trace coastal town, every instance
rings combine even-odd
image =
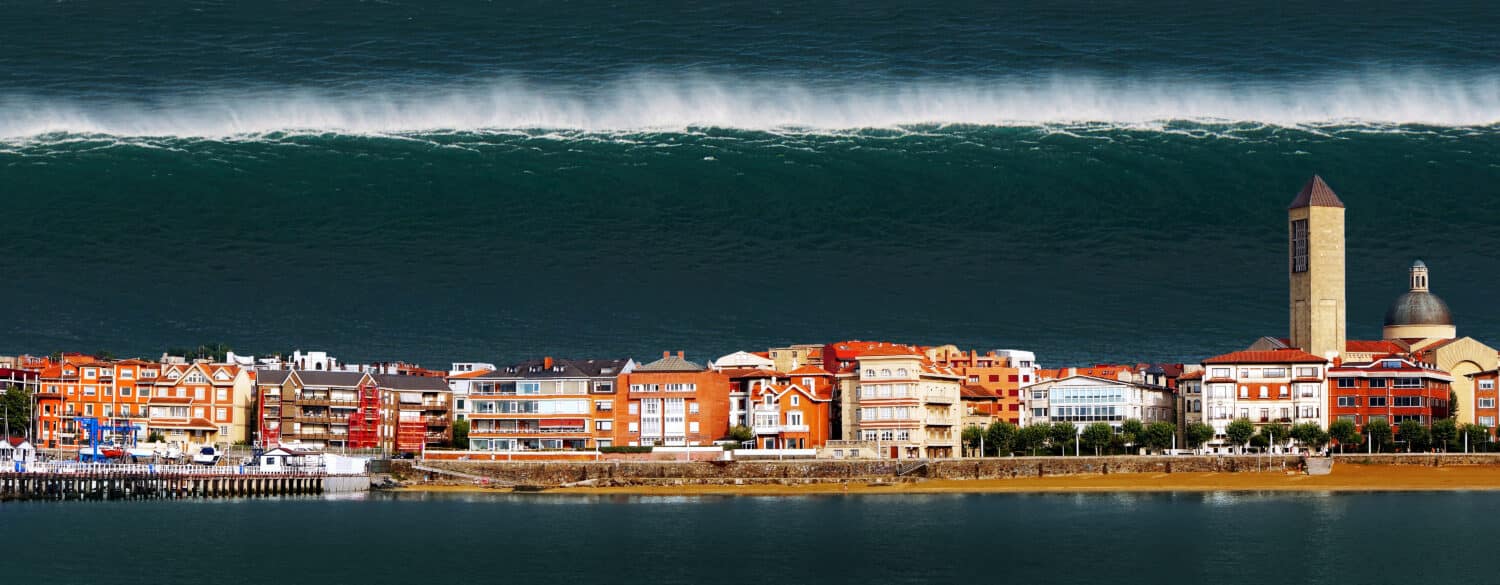
[[[1346,338],[1344,201],[1316,175],[1293,198],[1287,210],[1288,332],[1248,332],[1244,349],[1187,363],[1048,364],[1033,351],[867,339],[771,344],[718,356],[693,356],[674,348],[649,356],[540,356],[514,363],[464,361],[433,369],[406,362],[346,363],[327,351],[295,350],[280,356],[247,356],[211,348],[132,359],[72,352],[0,357],[0,387],[7,388],[0,461],[79,459],[116,462],[181,460],[206,452],[352,453],[383,457],[449,460],[770,459],[922,460],[1033,455],[1169,454],[1488,451],[1495,438],[1500,350],[1460,333],[1446,304],[1434,293],[1433,272],[1421,260],[1405,259],[1408,292],[1395,299],[1384,316],[1381,339]]]

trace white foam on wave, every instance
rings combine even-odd
[[[485,132],[535,129],[606,133],[718,128],[775,131],[815,132],[939,125],[1023,126],[1089,123],[1146,127],[1172,121],[1306,126],[1348,124],[1470,127],[1500,124],[1500,74],[1459,77],[1412,74],[1348,76],[1325,81],[1219,83],[1171,79],[1137,80],[1069,75],[977,81],[806,82],[740,81],[716,77],[640,75],[594,85],[569,85],[509,79],[479,86],[414,88],[353,92],[300,88],[276,88],[230,93],[187,93],[121,101],[63,100],[0,92],[0,138],[13,139],[61,134],[222,138],[283,132],[394,134],[450,131]]]

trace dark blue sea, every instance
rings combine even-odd
[[[1260,2],[1238,1],[802,2],[408,1],[0,0],[0,353],[104,350],[152,357],[168,347],[222,341],[245,353],[327,348],[347,360],[502,361],[542,355],[641,358],[681,348],[699,359],[778,344],[856,338],[1032,349],[1049,365],[1105,360],[1193,360],[1286,332],[1285,206],[1310,175],[1320,173],[1347,203],[1350,336],[1377,337],[1385,305],[1405,288],[1407,265],[1422,258],[1465,335],[1500,340],[1492,293],[1500,273],[1500,212],[1500,5],[1486,2]]]
[[[1492,519],[1500,508],[1492,492],[1254,494],[902,495],[781,497],[631,497],[374,494],[363,500],[259,500],[1,503],[7,582],[40,585],[92,583],[147,585],[214,582],[226,585],[471,583],[695,585],[719,581],[809,585],[869,585],[975,583],[1074,585],[1218,584],[1407,585],[1414,583],[1492,583],[1493,566],[1472,557],[1493,540]]]

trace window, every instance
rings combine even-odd
[[[1306,398],[1316,398],[1318,395],[1318,390],[1319,386],[1317,384],[1305,383],[1298,385],[1299,389],[1299,397]]]
[[[103,407],[103,417],[110,418],[114,416],[113,405],[105,404]]]
[[[1211,377],[1218,378],[1229,378],[1231,374],[1230,373],[1230,368],[1213,368],[1211,371]]]
[[[876,374],[875,370],[871,369],[866,369],[865,372],[865,377],[870,378],[872,378],[876,376]]]
[[[1423,385],[1421,378],[1411,377],[1399,377],[1401,378],[1396,378],[1393,387],[1395,388],[1408,389],[1421,388]]]
[[[540,383],[532,381],[532,382],[523,381],[516,384],[517,394],[524,395],[535,395],[540,394]]]
[[[639,423],[633,421],[628,423],[628,432],[633,433],[637,433],[639,430]]]
[[[1392,398],[1392,406],[1397,407],[1419,407],[1423,405],[1422,397],[1418,396],[1396,396]]]
[[[1308,272],[1308,221],[1304,219],[1291,221],[1291,272],[1296,273]]]
[[[1337,378],[1337,388],[1342,388],[1346,389],[1351,388],[1357,388],[1357,380],[1353,378],[1344,378],[1340,377],[1342,378]]]
[[[1298,377],[1318,377],[1318,367],[1296,367],[1296,373]]]
[[[217,388],[216,391],[216,401],[224,401],[228,400],[228,390],[224,388]]]
[[[700,423],[697,421],[690,421],[689,424],[689,432],[694,433],[698,433],[700,429]]]
[[[216,408],[215,414],[216,420],[221,420],[219,421],[227,420],[228,416],[226,408]]]
[[[1373,378],[1369,380],[1368,387],[1371,388],[1387,388],[1389,380],[1382,378]]]
[[[1034,417],[1042,418],[1046,417],[1046,408],[1033,408],[1032,413]]]
[[[1478,380],[1478,389],[1483,390],[1493,390],[1495,387],[1495,380]],[[55,392],[55,386],[54,389]]]
[[[628,413],[633,415],[638,413],[639,408],[639,404],[635,402],[631,402],[628,406]]]
[[[1385,407],[1387,404],[1386,397],[1382,396],[1370,396],[1369,399],[1369,407]]]
[[[1286,385],[1281,385],[1278,389],[1278,397],[1284,398],[1289,397],[1289,389]]]
[[[125,397],[131,396],[132,392],[132,388],[128,386],[120,388],[120,396]]]
[[[800,397],[796,395],[792,395],[789,402],[790,406],[800,406]]]
[[[613,381],[600,381],[593,384],[593,392],[598,393],[611,393],[614,391],[613,386]]]
[[[811,390],[816,390],[816,379],[812,377],[803,377],[801,380],[801,385],[805,388]]]
[[[1249,392],[1248,387],[1244,386],[1239,386],[1239,398],[1249,398]]]
[[[205,409],[202,407],[195,407],[193,410],[193,416],[196,418],[204,418],[205,414]]]
[[[1481,408],[1486,408],[1486,409],[1495,407],[1495,398],[1479,398],[1478,401],[1478,407]]]
[[[1495,425],[1496,417],[1492,416],[1483,416],[1478,418],[1479,424],[1486,427],[1493,428]]]
[[[699,405],[697,402],[693,402],[688,405],[688,412],[691,414],[697,414],[701,411]]]
[[[601,412],[605,412],[612,411],[612,402],[605,400],[601,400],[599,401],[595,401],[595,410]]]
[[[84,405],[84,416],[94,416],[94,405],[90,403]]]
[[[88,396],[94,396],[96,393],[96,386],[84,386],[83,395]]]
[[[612,420],[595,420],[595,429],[599,431],[607,431],[612,430]]]
[[[1267,386],[1260,386],[1259,388],[1258,397],[1263,399],[1269,397],[1269,390]]]
[[[1337,406],[1342,407],[1357,407],[1358,397],[1354,396],[1337,396]]]
[[[1382,360],[1380,367],[1385,368],[1390,368],[1392,369],[1401,368],[1403,364],[1400,360]]]
[[[230,431],[229,425],[219,425],[219,432],[221,436],[225,436],[229,435]]]
[[[898,377],[905,378],[909,376],[908,370],[904,368],[899,368],[896,373]]]
[[[1287,370],[1283,368],[1268,368],[1264,370],[1262,377],[1267,378],[1283,378],[1287,377]]]
[[[201,387],[196,387],[198,388],[194,388],[194,400],[203,400],[206,394],[205,389]]]
[[[891,370],[887,369],[882,369],[880,373],[881,377],[889,377],[892,375]]]
[[[131,414],[131,407],[129,404],[121,405],[120,412],[121,417],[129,417]]]

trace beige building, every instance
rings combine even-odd
[[[1344,204],[1321,178],[1315,175],[1301,190],[1289,207],[1289,260],[1291,345],[1316,356],[1331,360],[1339,357],[1345,349],[1346,329]]]
[[[1418,259],[1409,270],[1409,291],[1398,297],[1386,312],[1383,331],[1386,340],[1409,348],[1410,353],[1422,362],[1447,372],[1453,377],[1451,388],[1455,396],[1459,423],[1474,423],[1476,402],[1472,374],[1493,369],[1500,365],[1500,356],[1494,348],[1468,337],[1458,337],[1454,319],[1446,303],[1431,291],[1429,268]]]
[[[823,367],[824,346],[820,344],[794,344],[790,346],[769,348],[767,352],[768,357],[774,362],[774,370],[782,372],[789,372],[803,366]]]
[[[956,457],[960,455],[962,406],[960,389],[963,377],[952,369],[935,365],[916,349],[904,346],[890,346],[867,351],[856,358],[856,366],[838,376],[842,436],[844,440],[875,444],[879,457],[908,459]]]

